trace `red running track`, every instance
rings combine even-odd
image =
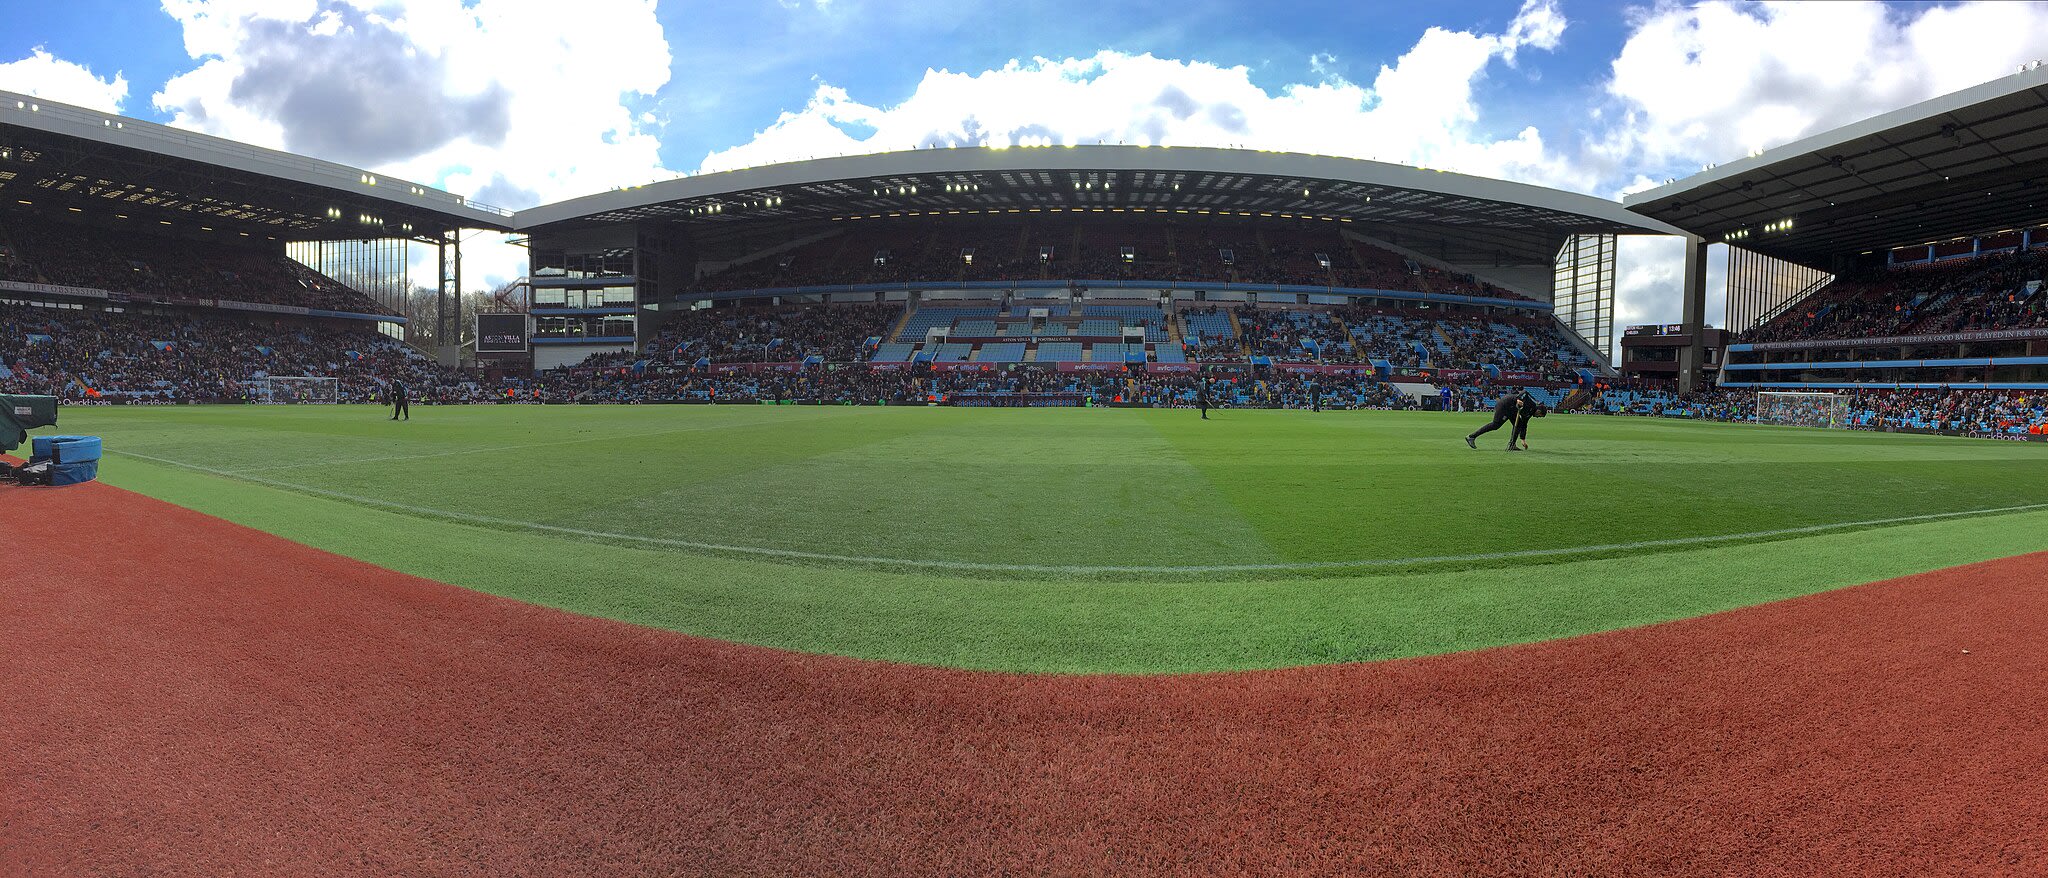
[[[1049,677],[934,670],[733,645],[541,609],[375,568],[104,486],[0,492],[12,545],[0,585],[0,875],[1361,875],[1760,875],[2048,875],[2048,554],[1987,563],[1667,625],[1514,648],[1377,664],[1181,677]]]

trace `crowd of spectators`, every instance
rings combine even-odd
[[[0,391],[52,394],[71,402],[228,402],[261,400],[266,376],[334,377],[341,402],[382,402],[392,378],[404,379],[420,400],[450,403],[498,401],[636,403],[664,402],[1029,405],[1033,404],[1191,406],[1204,380],[1218,406],[1335,409],[1441,407],[1442,397],[1406,397],[1383,377],[1369,374],[1293,374],[1274,367],[1211,367],[1199,374],[1144,371],[1066,372],[1029,364],[1004,365],[988,371],[882,370],[848,359],[791,371],[719,373],[688,358],[660,361],[597,360],[528,378],[490,382],[444,370],[392,338],[344,322],[259,318],[176,308],[154,313],[97,311],[0,304]],[[1921,429],[2003,437],[2048,436],[2048,392],[2020,390],[1860,390],[1846,391],[1849,426],[1867,429]],[[1613,389],[1635,400],[1626,412],[1742,422],[1757,420],[1757,394],[1752,390],[1710,388],[1682,396],[1637,388]],[[833,350],[839,339],[869,333],[868,321],[890,319],[890,311],[861,306],[837,315],[842,322],[805,342],[817,350]],[[1449,405],[1455,410],[1482,410],[1500,390],[1482,380],[1453,385]],[[716,334],[727,357],[754,361],[749,333]],[[716,328],[793,326],[792,317],[772,311]]]
[[[385,383],[397,376],[428,398],[476,395],[476,391],[403,344],[367,328],[354,328],[335,321],[313,322],[198,312],[156,314],[47,308],[0,303],[0,391],[52,395],[71,402],[198,402],[259,400],[268,376],[335,377],[340,402],[372,402],[383,398]]]
[[[15,223],[0,230],[0,279],[88,288],[152,298],[215,299],[359,313],[389,313],[369,298],[282,255],[238,245],[203,245],[186,240],[49,223]]]
[[[1936,267],[1886,270],[1839,280],[1769,322],[1744,334],[1741,341],[1754,342],[1879,337],[2048,326],[2048,260],[2048,251],[2038,249],[2030,252],[1989,256]]]
[[[1851,425],[1875,429],[1922,428],[1970,434],[2007,436],[2048,433],[2048,391],[2028,390],[1958,389],[1942,390],[1912,389],[1865,391],[1853,395],[1851,405]]]
[[[1846,427],[1874,430],[1929,430],[1979,436],[2015,437],[2048,435],[2048,390],[1952,388],[1930,389],[1857,388],[1832,392],[1846,398]],[[1728,422],[1755,422],[1759,420],[1758,392],[1745,388],[1709,388],[1686,394],[1659,394],[1644,397],[1623,412],[1629,414],[1662,415]]]
[[[688,362],[707,360],[713,363],[752,362],[800,362],[812,357],[834,363],[864,361],[870,353],[868,341],[885,336],[903,314],[902,307],[874,305],[835,305],[829,306],[708,309],[685,312],[664,323],[646,349],[651,357]]]
[[[1209,383],[1212,400],[1219,406],[1271,408],[1381,409],[1416,408],[1422,405],[1372,376],[1329,375],[1307,376],[1261,369],[1213,370],[1203,374],[1155,374],[1142,371],[1066,372],[1029,364],[1016,364],[986,371],[936,371],[926,368],[880,371],[856,365],[823,366],[796,371],[723,374],[687,367],[567,369],[540,375],[534,381],[541,400],[622,403],[693,402],[744,403],[766,402],[909,405],[942,404],[998,406],[1053,405],[1129,405],[1192,408],[1203,380]]]
[[[1553,381],[1573,381],[1580,369],[1591,366],[1591,360],[1571,346],[1551,321],[1500,316],[1484,317],[1369,308],[1361,306],[1326,312],[1261,308],[1247,305],[1233,310],[1241,338],[1236,346],[1205,341],[1189,349],[1196,360],[1234,360],[1245,355],[1273,357],[1276,362],[1369,363],[1378,359],[1397,369],[1480,369],[1490,365],[1505,371],[1533,372]]]

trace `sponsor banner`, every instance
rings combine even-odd
[[[2019,340],[2048,338],[2048,328],[2029,328],[2025,329],[1997,330],[1853,339],[1835,339],[1777,342],[1761,342],[1730,346],[1729,351],[1761,351],[1861,347]]]
[[[1360,374],[1368,375],[1376,373],[1376,368],[1368,364],[1312,364],[1284,363],[1273,366],[1276,370],[1292,374],[1341,375]]]
[[[871,372],[891,372],[906,370],[910,364],[899,362],[871,362],[866,364]]]
[[[982,344],[1001,343],[1056,342],[1116,343],[1123,341],[1123,336],[1119,335],[1026,335],[995,336],[981,335],[964,335],[956,332],[948,334],[946,341],[950,343],[978,343]]]
[[[1127,364],[1121,363],[1065,362],[1056,364],[1056,370],[1060,372],[1109,373],[1121,373],[1127,371]]]
[[[996,363],[988,362],[935,362],[931,364],[934,371],[943,372],[965,371],[970,372],[986,372],[995,371]]]
[[[964,392],[949,395],[940,401],[957,406],[991,406],[995,407],[1012,406],[1080,406],[1086,395],[1079,393],[1045,393],[1031,392],[1009,393],[984,393]]]
[[[1199,372],[1201,367],[1195,363],[1148,363],[1145,367],[1147,372],[1155,374],[1190,374]]]
[[[99,299],[107,299],[110,295],[107,291],[95,289],[62,285],[0,280],[0,290]]]
[[[220,300],[216,303],[219,308],[236,310],[251,311],[299,316],[308,316],[312,310],[302,307],[277,305],[262,303],[251,303],[228,300]],[[172,304],[199,304],[203,300],[174,300]]]
[[[804,371],[804,364],[800,362],[782,362],[780,363],[737,363],[715,364],[710,367],[714,374],[793,373]]]

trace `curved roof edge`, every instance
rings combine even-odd
[[[349,166],[173,127],[162,124],[8,91],[0,91],[0,123],[199,163],[242,174],[274,178],[344,191],[358,197],[431,212],[459,222],[463,227],[507,230],[513,212],[472,202],[461,196],[431,187]]]
[[[1768,167],[1789,158],[1820,152],[1872,135],[2030,89],[2048,86],[2048,64],[1996,78],[1976,85],[1821,132],[1744,157],[1714,165],[1698,173],[1624,196],[1621,202],[1633,209],[1649,202],[1686,193],[1712,183],[1733,179],[1755,170]]]
[[[1121,145],[1069,145],[1048,147],[959,147],[904,151],[803,160],[686,177],[575,198],[518,211],[511,222],[519,231],[604,213],[735,192],[871,177],[941,173],[990,173],[1008,171],[1168,171],[1302,177],[1443,194],[1556,211],[1602,221],[1633,234],[1688,235],[1673,225],[1626,210],[1620,202],[1529,184],[1361,159],[1306,154],[1203,147],[1156,147]]]

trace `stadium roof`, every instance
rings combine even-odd
[[[1623,199],[1628,209],[1679,226],[1710,241],[1723,241],[1771,256],[1827,270],[1835,257],[2027,226],[2048,217],[2048,67],[2034,65],[2031,69],[1717,166]]]
[[[123,218],[263,236],[284,240],[332,240],[432,236],[439,231],[457,229],[509,229],[509,212],[473,203],[448,192],[346,166],[10,92],[0,93],[0,209],[27,206],[40,210],[64,209],[113,223]]]
[[[1626,210],[1617,202],[1530,185],[1372,161],[1302,154],[1207,148],[1094,145],[1020,148],[946,148],[807,160],[683,178],[602,193],[520,211],[513,222],[521,232],[565,230],[650,221],[686,224],[704,241],[746,228],[887,216],[1007,215],[1065,211],[1330,219],[1369,235],[1397,235],[1400,242],[1453,262],[1551,262],[1566,235],[1575,233],[1682,234],[1678,229]]]

